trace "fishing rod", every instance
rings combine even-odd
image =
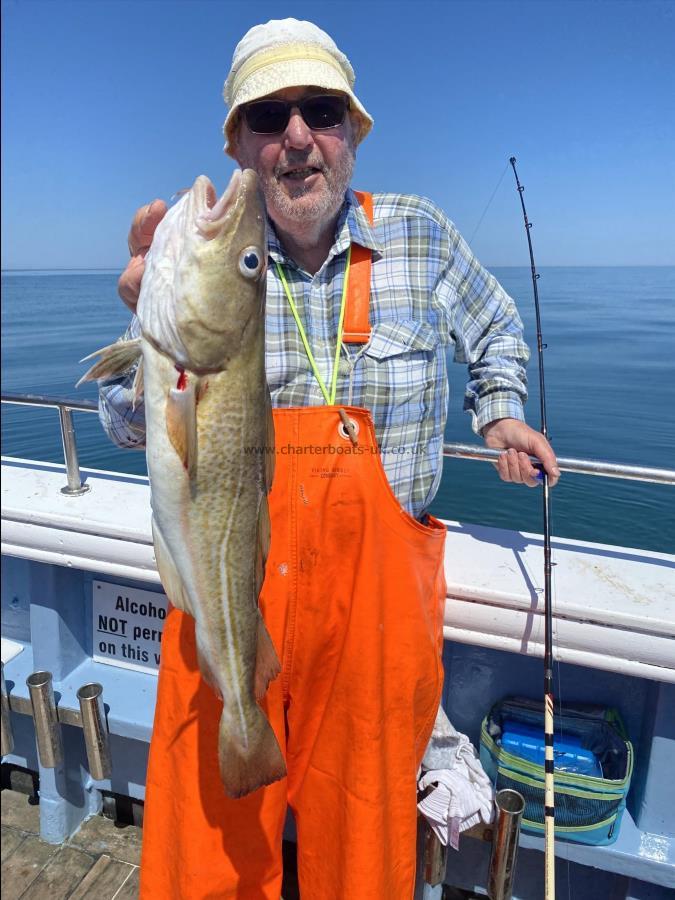
[[[544,565],[544,610],[545,626],[544,649],[544,719],[545,761],[544,806],[545,900],[555,900],[554,777],[554,723],[552,607],[551,592],[550,492],[546,469],[541,469],[543,485]],[[512,157],[508,160],[512,166],[520,199],[529,249],[536,321],[540,402],[541,433],[548,439],[546,412],[543,349],[547,346],[542,341],[539,300],[537,282],[539,278],[535,265],[531,235],[532,224],[528,219],[523,197],[524,187],[519,180],[516,168],[516,158]]]

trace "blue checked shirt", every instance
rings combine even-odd
[[[336,228],[335,241],[322,268],[313,276],[299,268],[286,254],[271,225],[268,234],[269,264],[267,274],[266,371],[274,407],[323,405],[324,399],[311,368],[274,263],[281,263],[324,383],[331,381],[347,250],[352,241],[373,250],[370,305],[371,339],[366,345],[342,345],[335,403],[365,407],[371,411],[385,472],[401,505],[419,519],[433,500],[442,474],[442,448],[448,401],[446,350],[452,346],[456,362],[467,364],[469,375],[464,402],[477,434],[491,421],[505,416],[524,420],[523,405],[527,396],[525,368],[529,355],[516,306],[494,277],[479,264],[458,232],[442,211],[426,198],[390,193],[374,194],[374,223],[372,227],[352,192],[348,191]],[[108,436],[120,447],[144,447],[144,405],[131,409],[132,371],[123,377],[100,383],[100,417]],[[139,323],[134,317],[127,331],[128,338],[140,335]]]

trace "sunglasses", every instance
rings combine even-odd
[[[256,101],[243,106],[242,113],[248,127],[252,133],[264,135],[278,134],[285,130],[289,122],[292,110],[297,108],[307,126],[313,130],[324,130],[337,127],[343,123],[349,106],[349,99],[343,95],[321,94],[310,96],[300,100],[289,101],[272,99]]]

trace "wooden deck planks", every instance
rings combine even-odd
[[[96,862],[74,892],[70,895],[69,900],[90,900],[95,897],[99,900],[110,900],[114,897],[118,899],[124,887],[136,871],[136,867],[122,861],[113,859],[109,856],[103,854]]]
[[[114,859],[123,861],[135,866],[140,865],[141,835],[141,829],[134,825],[121,826],[102,816],[98,815],[91,818],[84,823],[80,829],[69,841],[69,845],[79,847],[95,856],[105,854]]]
[[[1,855],[2,861],[9,857],[24,839],[25,835],[17,830],[6,826],[2,824],[1,831]]]
[[[140,874],[140,870],[137,866],[134,870],[132,875],[127,879],[122,887],[114,896],[114,900],[137,900],[139,894]]]
[[[39,874],[21,896],[21,900],[66,900],[94,864],[93,857],[79,849],[63,845],[51,858]]]
[[[2,900],[18,900],[38,877],[43,869],[58,851],[58,847],[42,842],[37,835],[30,835],[26,836],[8,857],[2,861]]]
[[[17,828],[21,831],[35,834],[39,833],[39,805],[30,797],[15,791],[7,790],[2,790],[2,826]]]
[[[29,801],[26,796],[10,790],[2,790],[2,900],[138,900],[141,829],[134,826],[119,826],[101,816],[94,816],[83,825],[79,832],[63,845],[50,845],[39,839],[39,807]]]

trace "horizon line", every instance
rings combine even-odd
[[[47,267],[16,267],[0,269],[0,273],[27,272],[120,272],[124,272],[124,267],[118,266],[88,267],[51,266]],[[565,264],[546,264],[536,267],[539,269],[552,268],[675,268],[675,262],[670,263],[629,263],[615,264],[605,263],[585,264],[581,263]],[[484,268],[488,270],[495,268],[520,268],[531,269],[528,264],[512,264],[498,263],[496,264],[485,264]]]

